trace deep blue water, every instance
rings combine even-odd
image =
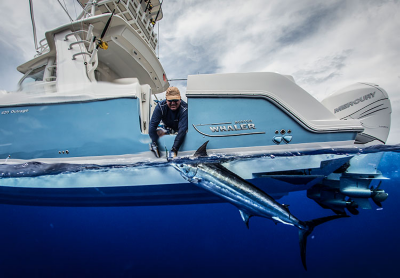
[[[387,152],[381,162],[380,169],[390,180],[382,182],[382,187],[390,196],[383,204],[383,210],[377,210],[373,203],[373,210],[361,210],[359,215],[333,221],[317,227],[309,239],[307,249],[308,272],[304,270],[300,258],[297,229],[286,225],[275,225],[272,221],[255,217],[250,220],[250,230],[245,227],[236,208],[229,204],[190,205],[145,207],[72,208],[0,205],[0,277],[339,277],[395,277],[400,259],[400,217],[398,212],[400,195],[399,153]],[[306,197],[306,192],[295,192],[279,200],[290,205],[291,212],[303,221],[332,214]]]

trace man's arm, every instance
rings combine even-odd
[[[178,130],[178,134],[175,139],[174,144],[172,148],[174,148],[178,151],[180,147],[183,143],[188,129],[188,110],[186,107],[181,116],[179,120]]]
[[[157,104],[154,110],[153,114],[151,118],[149,129],[149,135],[152,141],[153,142],[157,142],[158,138],[159,138],[157,134],[157,128],[162,118],[162,112],[160,107],[159,104]]]

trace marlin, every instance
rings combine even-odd
[[[307,271],[306,258],[306,248],[307,238],[312,232],[315,227],[328,221],[349,216],[345,215],[337,215],[329,216],[308,221],[301,221],[292,214],[290,212],[287,205],[283,205],[277,202],[270,196],[255,186],[229,170],[220,164],[214,163],[182,164],[174,163],[173,167],[179,171],[184,179],[224,199],[238,208],[241,216],[248,229],[249,227],[249,219],[253,216],[258,216],[273,220],[276,224],[277,222],[297,227],[299,230],[299,239],[301,258],[303,266]],[[194,157],[204,157],[208,156],[206,150],[208,140],[195,152]]]

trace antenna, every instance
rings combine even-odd
[[[64,7],[60,1],[61,0],[58,0],[58,2],[68,16],[71,22],[73,21],[73,20],[66,8],[67,7]],[[64,3],[65,5],[65,0]]]
[[[33,33],[35,48],[35,49],[38,53],[37,40],[36,29],[34,17],[33,4],[32,0],[29,0],[30,10],[31,22],[32,20]]]
[[[159,60],[159,54],[160,56],[159,52],[160,38],[160,23],[158,23],[157,39],[157,47],[158,53],[157,57]],[[154,21],[153,27],[157,21],[159,15],[162,8],[163,0],[160,4],[156,17]]]

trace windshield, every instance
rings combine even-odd
[[[45,66],[44,64],[44,66],[37,68],[33,70],[22,80],[21,85],[22,86],[26,85],[33,82],[39,81],[43,81]]]

